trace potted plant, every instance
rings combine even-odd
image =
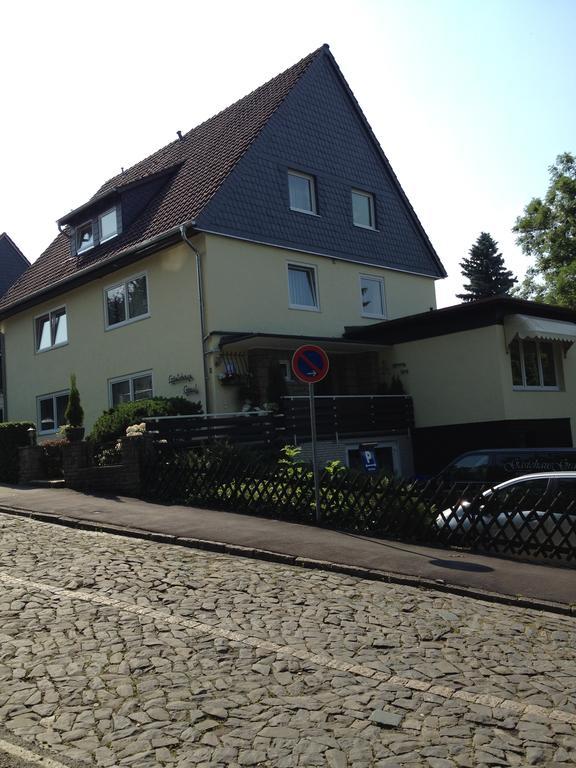
[[[65,412],[66,423],[62,430],[65,435],[70,442],[77,442],[83,439],[85,430],[83,426],[84,414],[80,401],[80,395],[77,387],[75,374],[71,374],[70,381],[70,392]]]

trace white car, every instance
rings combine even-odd
[[[576,471],[564,472],[551,472],[526,475],[509,480],[493,487],[470,501],[462,499],[456,508],[450,508],[441,512],[436,519],[436,527],[444,532],[449,540],[461,537],[471,542],[479,538],[495,543],[518,544],[520,548],[526,550],[532,545],[539,549],[544,545],[562,550],[561,554],[568,554],[572,549],[576,559]]]

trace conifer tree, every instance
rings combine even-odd
[[[498,245],[489,233],[482,232],[469,251],[469,258],[465,258],[460,264],[464,278],[470,282],[464,284],[465,293],[456,295],[465,302],[496,296],[500,296],[508,294],[518,279],[510,271],[505,269],[504,260],[502,254],[498,252]]]

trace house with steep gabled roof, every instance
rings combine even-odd
[[[8,418],[36,420],[40,437],[54,435],[62,423],[70,373],[76,373],[88,427],[103,410],[117,403],[157,395],[182,395],[201,402],[208,413],[230,413],[276,401],[280,396],[301,397],[305,389],[292,377],[289,362],[293,350],[302,343],[320,342],[331,356],[331,373],[317,391],[329,403],[336,396],[354,397],[363,406],[384,454],[395,469],[408,462],[411,420],[409,398],[399,396],[399,410],[392,419],[374,419],[375,395],[389,392],[392,375],[382,344],[345,337],[345,328],[426,311],[435,305],[434,281],[447,274],[327,45],[323,46],[237,102],[101,186],[91,199],[58,219],[59,235],[0,300],[0,315],[6,339]],[[355,452],[364,433],[352,411],[332,426],[337,443],[351,436],[345,457]]]
[[[0,296],[4,294],[25,270],[31,265],[22,252],[6,232],[0,233]],[[4,372],[4,354],[1,334],[0,337],[0,420],[3,420],[4,414],[4,398],[3,394]]]
[[[4,232],[0,234],[0,296],[4,295],[10,287],[22,274],[31,264],[7,233]]]

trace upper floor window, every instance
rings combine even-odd
[[[355,190],[351,190],[352,202],[353,224],[357,226],[371,229],[375,229],[375,214],[374,197],[372,194]]]
[[[313,310],[318,310],[319,306],[316,276],[316,271],[314,267],[297,264],[288,264],[288,271],[289,303],[290,308]]]
[[[106,327],[108,328],[129,323],[136,320],[149,316],[149,307],[147,283],[147,276],[143,274],[128,279],[105,289],[105,295]]]
[[[361,300],[361,315],[369,317],[386,318],[386,311],[383,279],[378,277],[360,276]]]
[[[109,397],[111,406],[114,407],[122,403],[151,398],[153,397],[153,385],[151,372],[144,372],[142,373],[134,374],[121,378],[110,380],[109,385]]]
[[[76,230],[76,252],[79,253],[92,249],[94,246],[94,230],[93,223],[90,221],[79,226]]]
[[[36,351],[44,351],[65,344],[68,340],[66,307],[62,307],[35,318],[35,337]]]
[[[75,239],[76,253],[81,254],[113,238],[119,234],[120,230],[120,218],[118,206],[114,206],[106,211],[76,227],[75,234]]]
[[[38,434],[44,434],[53,433],[66,423],[65,415],[69,394],[68,390],[56,393],[37,397],[38,419]]]
[[[306,174],[294,171],[288,171],[288,179],[290,208],[296,211],[314,214],[318,213],[317,212],[315,186],[314,177]]]
[[[515,389],[547,389],[554,390],[559,389],[554,344],[550,341],[538,341],[530,339],[520,340],[515,338],[510,345],[510,351],[513,385]]]
[[[113,207],[99,216],[98,218],[99,228],[99,236],[100,244],[116,236],[119,230],[118,223],[118,217],[117,208]]]

